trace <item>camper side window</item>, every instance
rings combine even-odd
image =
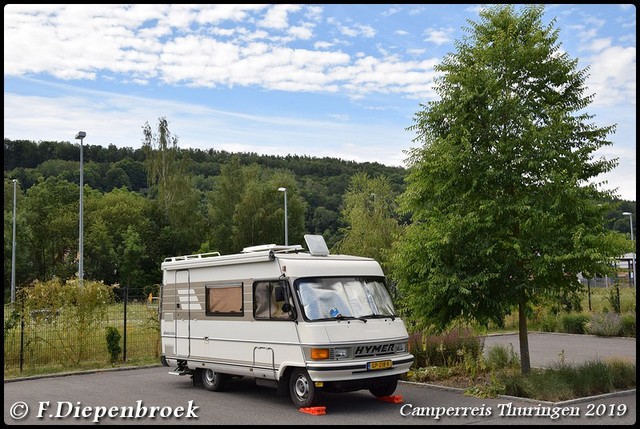
[[[287,287],[286,283],[278,281],[264,281],[254,283],[254,318],[257,320],[291,320],[293,314],[283,311],[283,306],[286,302],[284,288]]]
[[[243,316],[244,312],[243,305],[243,283],[222,285],[209,285],[205,286],[206,292],[206,314],[209,316]]]

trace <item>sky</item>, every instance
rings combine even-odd
[[[87,132],[82,144],[141,148],[145,123],[155,130],[160,118],[166,118],[180,148],[256,153],[261,155],[327,157],[405,167],[409,150],[419,146],[411,127],[423,105],[438,99],[434,89],[435,67],[449,54],[456,54],[456,43],[465,39],[470,22],[479,22],[480,4],[300,4],[124,5],[120,4],[82,5],[9,4],[4,7],[4,138],[14,140],[80,142],[74,138],[79,130]],[[577,68],[587,70],[587,93],[593,95],[593,102],[585,109],[596,126],[617,126],[607,139],[614,143],[594,153],[597,158],[617,159],[618,165],[611,173],[595,178],[602,190],[612,190],[622,199],[636,201],[636,7],[632,4],[546,4],[543,22],[558,30],[560,49],[577,61]]]

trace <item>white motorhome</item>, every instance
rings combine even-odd
[[[240,254],[222,255],[214,253],[167,258],[162,264],[161,319],[162,361],[165,366],[175,367],[171,374],[190,375],[194,383],[201,384],[208,390],[219,391],[232,377],[253,377],[257,384],[276,387],[279,393],[288,393],[296,407],[316,406],[319,392],[345,392],[366,389],[378,398],[392,395],[402,374],[408,371],[414,360],[408,349],[408,334],[404,323],[396,314],[380,265],[371,258],[330,254],[322,236],[305,235],[308,251],[299,246],[264,245],[246,248]]]

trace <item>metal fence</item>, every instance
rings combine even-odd
[[[83,321],[74,320],[68,315],[57,313],[50,314],[34,313],[18,318],[11,319],[11,307],[4,306],[4,373],[36,373],[77,368],[85,366],[98,366],[110,364],[112,359],[107,343],[107,327],[115,327],[121,335],[120,342],[121,351],[117,357],[118,362],[159,360],[160,352],[160,339],[157,302],[129,302],[126,307],[126,315],[123,303],[111,305],[107,310],[104,319],[86,325]]]

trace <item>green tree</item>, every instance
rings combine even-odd
[[[151,193],[157,203],[162,227],[159,239],[168,246],[164,249],[166,254],[178,254],[193,253],[199,248],[205,225],[204,210],[200,205],[201,195],[193,185],[189,157],[179,151],[178,138],[170,132],[167,119],[163,117],[158,120],[157,132],[155,134],[147,122],[143,127],[144,136],[143,147],[146,157],[145,165],[147,166]]]
[[[400,231],[400,227],[395,217],[395,197],[388,179],[383,176],[372,178],[365,172],[355,173],[351,179],[349,187],[343,198],[343,205],[342,216],[347,226],[344,230],[344,238],[334,246],[334,252],[372,257],[385,266],[389,250]]]
[[[210,223],[211,239],[210,249],[225,254],[236,252],[241,249],[235,248],[232,235],[233,225],[233,220],[236,208],[242,197],[249,172],[246,167],[241,166],[238,157],[233,157],[230,161],[222,165],[220,174],[216,179],[213,191],[208,194],[208,214],[207,218]]]
[[[266,244],[284,244],[284,195],[277,190],[282,187],[287,188],[288,244],[302,244],[304,232],[304,223],[306,204],[299,194],[295,178],[292,173],[280,170],[270,170],[254,165],[245,170],[249,179],[245,186],[241,197],[235,209],[233,220],[232,234],[234,246],[237,250],[247,246]]]
[[[208,216],[212,232],[209,244],[201,248],[217,251],[223,254],[235,253],[248,246],[264,244],[284,244],[284,213],[283,194],[277,190],[281,187],[287,188],[288,235],[290,244],[301,244],[305,230],[305,220],[306,203],[299,193],[296,178],[290,171],[266,168],[255,164],[242,166],[236,156],[221,167],[221,173],[216,180],[213,191],[209,193]]]
[[[77,255],[79,244],[78,234],[79,198],[79,186],[52,176],[45,180],[41,179],[37,185],[31,187],[23,200],[21,210],[27,237],[27,241],[21,245],[22,251],[27,251],[31,257],[34,270],[34,277],[42,280],[46,280],[56,276],[64,280],[77,275]]]
[[[124,281],[121,265],[124,252],[121,243],[125,242],[127,236],[134,232],[140,235],[143,245],[147,250],[144,257],[139,260],[140,267],[153,267],[154,271],[159,272],[159,264],[162,258],[156,245],[158,234],[158,227],[152,219],[153,203],[141,195],[120,188],[99,196],[87,200],[86,207],[88,213],[85,244],[86,261],[85,270],[89,277],[102,280],[108,284],[120,283]]]
[[[143,285],[140,280],[143,273],[140,267],[140,263],[146,250],[139,233],[137,233],[133,227],[129,226],[123,236],[123,241],[119,247],[120,255],[120,259],[119,269],[122,281],[129,292],[133,291],[134,296],[141,296],[143,292]]]
[[[577,60],[570,59],[557,43],[558,31],[541,23],[544,5],[523,6],[519,14],[512,5],[501,5],[482,10],[480,22],[470,22],[469,35],[457,44],[458,52],[446,56],[435,70],[441,74],[435,81],[440,99],[423,106],[414,118],[415,141],[423,145],[410,151],[408,185],[401,202],[402,209],[411,215],[412,222],[397,245],[393,259],[394,273],[411,312],[441,327],[459,318],[502,324],[505,315],[518,309],[520,350],[523,374],[530,371],[526,316],[532,304],[579,290],[578,272],[608,272],[610,258],[621,255],[624,245],[621,236],[604,231],[603,218],[609,207],[596,202],[609,199],[612,193],[600,190],[591,180],[615,167],[618,160],[596,159],[593,152],[612,143],[605,139],[616,126],[598,127],[589,122],[593,117],[584,111],[594,97],[585,93],[586,70],[576,70]]]

